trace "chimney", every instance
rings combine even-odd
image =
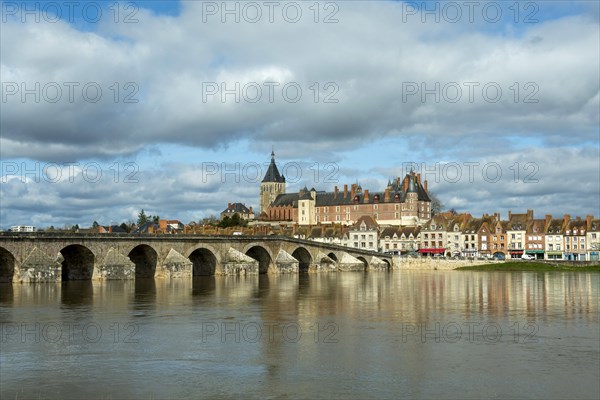
[[[348,194],[348,186],[346,183],[344,186],[344,198],[346,198]]]
[[[545,225],[547,226],[551,220],[552,219],[552,215],[548,214],[546,214],[545,217]]]
[[[390,192],[389,188],[386,188],[384,194],[384,201],[385,203],[390,202]]]
[[[253,209],[251,205],[249,208],[249,212],[252,213],[253,213]]]
[[[533,219],[533,210],[529,210],[528,208],[527,213],[527,217],[529,220]]]
[[[568,214],[565,214],[563,218],[563,224],[566,226],[569,222],[571,218],[572,217]]]
[[[232,203],[228,203],[228,208],[229,210],[232,206]]]
[[[409,177],[405,177],[403,183],[403,191],[406,192],[408,188]]]
[[[591,215],[587,215],[586,218],[586,230],[590,230],[591,228],[591,221],[593,220],[593,216]]]
[[[420,177],[421,177],[420,173],[417,173],[417,183],[419,183],[420,185],[421,181]]]
[[[508,220],[510,221],[512,214],[510,210],[508,212]]]
[[[428,181],[426,180],[424,180],[424,188],[427,193],[428,191]]]
[[[368,203],[369,201],[369,191],[367,188],[364,192],[364,203]]]
[[[351,187],[351,197],[354,198],[356,190],[356,184],[352,184]]]
[[[339,186],[335,186],[334,191],[334,198],[337,198],[338,192],[339,192],[338,187]]]

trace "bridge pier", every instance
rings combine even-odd
[[[95,270],[93,275],[94,279],[103,280],[126,280],[135,278],[135,263],[133,262],[126,256],[121,254],[113,248],[110,248],[102,262],[94,268]]]
[[[61,282],[61,265],[58,261],[54,260],[35,246],[26,259],[16,269],[17,281],[22,283],[45,282]]]
[[[364,271],[366,267],[365,262],[348,254],[348,253],[344,252],[341,257],[337,264],[338,270],[341,271]]]
[[[157,268],[155,277],[164,278],[183,278],[192,277],[193,273],[193,264],[190,260],[171,248],[166,258]]]
[[[225,261],[216,267],[215,275],[257,275],[259,271],[259,262],[252,258],[230,247],[225,256]]]
[[[297,274],[299,269],[299,261],[290,254],[285,251],[282,248],[279,252],[275,261],[275,267],[273,273],[277,273],[288,274],[288,273]]]

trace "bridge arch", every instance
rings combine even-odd
[[[367,270],[368,266],[368,263],[366,259],[362,256],[357,256],[356,258],[362,262],[364,266],[364,270]]]
[[[14,276],[15,266],[15,258],[10,251],[0,246],[0,283],[8,283],[12,282]]]
[[[299,272],[306,272],[310,266],[312,262],[312,257],[309,251],[303,247],[297,247],[292,254],[292,256],[298,260],[299,264]]]
[[[141,244],[136,246],[129,252],[128,257],[135,265],[135,274],[136,278],[153,278],[155,274],[158,259],[158,255],[154,248],[145,244]]]
[[[267,273],[272,261],[272,258],[268,251],[263,247],[258,245],[255,245],[246,250],[245,254],[259,262],[259,274],[263,274]]]
[[[60,250],[63,259],[61,264],[62,268],[61,273],[62,281],[83,280],[90,280],[93,274],[95,257],[93,252],[88,248],[82,245],[74,244],[76,245],[69,245]]]
[[[188,257],[193,264],[192,275],[195,276],[210,276],[215,275],[217,264],[217,258],[213,252],[209,248],[199,247],[192,251]]]
[[[338,258],[334,252],[330,252],[327,256],[336,262],[338,261]]]
[[[386,265],[386,270],[389,270],[387,271],[391,270],[391,265],[389,260],[385,259],[383,259],[383,261]]]

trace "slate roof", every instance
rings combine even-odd
[[[279,173],[278,169],[275,163],[275,155],[273,151],[271,154],[271,162],[266,173],[264,178],[261,182],[268,182],[285,183],[285,177]]]
[[[365,192],[358,189],[358,185],[353,198],[350,193],[344,198],[343,192],[330,192],[320,191],[316,192],[316,207],[333,206],[341,206],[359,204],[371,204],[384,203],[385,192],[371,192],[367,201],[365,203]],[[414,176],[406,174],[412,182],[406,192],[402,190],[399,184],[395,183],[390,186],[390,203],[401,202],[406,202],[406,194],[412,190],[416,191],[417,195],[419,201],[431,201],[422,184],[418,183]],[[288,206],[297,207],[299,199],[308,199],[310,195],[309,189],[303,189],[302,196],[298,193],[281,194],[273,201],[272,206]],[[377,202],[374,200],[378,198]]]
[[[225,213],[226,214],[232,214],[236,213],[241,214],[246,214],[250,213],[250,211],[244,204],[240,203],[233,203],[225,209],[221,214]]]

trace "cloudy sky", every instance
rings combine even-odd
[[[382,190],[389,178],[404,175],[411,167],[427,176],[429,187],[446,206],[478,216],[486,212],[521,212],[532,207],[538,215],[600,215],[599,10],[596,1],[474,2],[414,2],[386,1],[260,2],[144,1],[130,2],[22,2],[2,1],[0,153],[1,160],[0,229],[19,224],[50,226],[106,224],[135,220],[139,210],[187,222],[218,213],[234,200],[258,208],[259,184],[273,148],[291,192],[305,185],[322,191],[358,181],[370,191]]]

